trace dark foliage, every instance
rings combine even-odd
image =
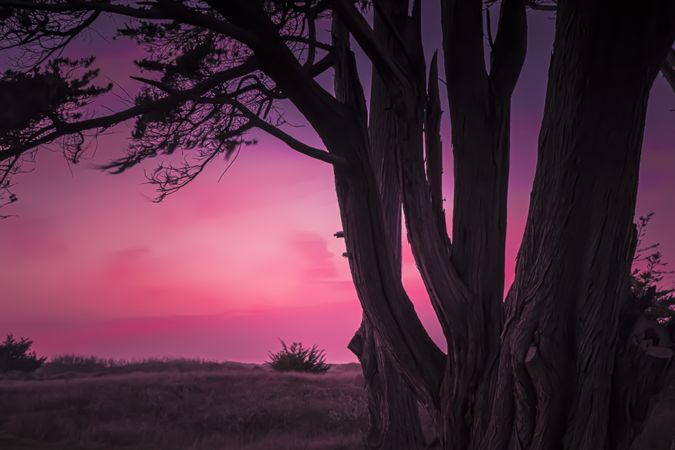
[[[14,371],[31,372],[41,367],[47,358],[37,356],[34,351],[29,350],[34,342],[26,338],[15,339],[13,335],[9,334],[3,343],[0,343],[0,372],[9,372]]]
[[[638,246],[630,279],[632,293],[636,299],[638,308],[645,313],[646,317],[655,320],[672,331],[675,324],[675,289],[663,287],[664,278],[674,273],[666,268],[668,263],[663,260],[658,243],[649,245],[645,244],[647,227],[653,217],[653,213],[640,217],[637,225],[638,237]]]
[[[325,351],[320,349],[315,345],[310,348],[305,348],[300,342],[294,342],[288,347],[284,341],[281,341],[282,349],[276,353],[270,352],[270,364],[273,369],[277,371],[284,372],[291,371],[313,373],[326,373],[331,367],[325,363]]]

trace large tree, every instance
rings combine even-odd
[[[633,221],[645,112],[650,88],[660,68],[672,83],[672,45],[675,38],[675,0],[651,0],[638,6],[627,0],[561,0],[557,3],[556,30],[534,185],[514,282],[503,300],[510,99],[525,53],[527,3],[539,8],[547,6],[522,0],[503,0],[495,39],[487,29],[492,49],[487,67],[484,52],[483,4],[481,0],[442,0],[443,47],[455,167],[451,241],[446,230],[441,189],[440,111],[435,58],[427,72],[421,49],[421,1],[374,1],[375,29],[350,0],[264,1],[260,0],[107,2],[81,0],[32,2],[0,0],[0,33],[8,46],[22,50],[23,69],[6,72],[0,82],[3,107],[0,140],[1,187],[9,188],[9,177],[42,146],[58,142],[71,160],[78,161],[90,135],[132,118],[135,122],[129,154],[105,166],[111,172],[121,172],[151,157],[180,150],[191,156],[186,165],[161,165],[150,175],[163,197],[186,185],[212,161],[249,143],[244,134],[256,128],[275,136],[299,152],[332,164],[350,268],[364,312],[364,324],[351,345],[364,363],[380,442],[393,449],[419,445],[418,425],[408,387],[430,414],[444,449],[628,449],[643,422],[651,396],[657,391],[673,352],[662,346],[647,346],[629,292],[630,266],[637,239]],[[136,78],[145,84],[132,107],[103,116],[83,116],[87,103],[110,88],[93,86],[96,74],[90,59],[71,61],[57,55],[104,14],[129,18],[121,34],[144,44],[148,56],[136,64],[152,75]],[[440,350],[424,329],[400,280],[400,205],[413,253],[447,341],[447,354]],[[279,101],[290,100],[319,135],[327,150],[310,147],[283,131]],[[349,37],[359,44],[374,67],[370,118]],[[316,24],[331,18],[332,40],[322,40]],[[314,79],[332,67],[335,77],[333,90]]]

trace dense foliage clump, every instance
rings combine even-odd
[[[9,333],[4,342],[0,343],[0,373],[5,372],[17,371],[26,372],[31,372],[41,367],[47,358],[37,356],[34,351],[30,351],[33,342],[26,338],[15,339],[13,335]]]
[[[277,352],[270,352],[270,365],[274,370],[283,372],[290,371],[313,373],[325,373],[331,368],[325,361],[325,351],[320,349],[315,345],[310,348],[306,348],[299,342],[294,342],[288,347],[284,341],[281,341],[282,349]]]

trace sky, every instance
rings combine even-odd
[[[76,166],[69,165],[58,153],[41,152],[33,171],[17,178],[14,190],[20,200],[2,212],[18,216],[0,222],[0,335],[11,333],[32,338],[37,352],[49,356],[70,353],[132,359],[151,357],[188,357],[249,362],[264,362],[268,351],[279,347],[278,339],[319,345],[332,363],[356,360],[346,347],[362,316],[343,253],[345,243],[332,235],[341,228],[330,166],[292,151],[270,137],[256,133],[257,145],[244,148],[229,169],[224,161],[215,162],[194,183],[159,204],[152,203],[153,188],[145,183],[143,169],[152,169],[153,162],[118,176],[103,174],[94,167],[124,153],[132,123],[126,123],[97,139],[89,159]],[[554,23],[549,13],[529,12],[528,58],[513,98],[511,167],[506,255],[508,284],[513,278],[514,263],[525,221],[535,165],[538,133],[543,108]],[[665,261],[675,261],[675,176],[675,111],[675,96],[660,75],[652,91],[645,134],[637,214],[656,213],[648,233],[649,242],[660,242]],[[131,44],[103,38],[114,24],[107,22],[76,44],[75,53],[96,54],[102,82],[115,82],[115,95],[123,97],[139,88],[129,77],[134,71],[131,61],[143,52]],[[441,334],[408,248],[404,245],[403,282],[431,336],[441,344]],[[424,31],[427,59],[441,46],[435,1],[429,3]],[[448,114],[443,117],[446,210],[450,216],[452,205],[452,168]],[[322,145],[309,127],[294,127],[287,130],[312,145]],[[99,112],[122,107],[118,96],[108,96],[93,107]],[[368,89],[369,67],[362,63],[359,69]],[[290,121],[300,124],[303,120],[289,108]]]

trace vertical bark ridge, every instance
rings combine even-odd
[[[617,357],[617,350],[632,343],[620,344],[620,321],[634,247],[633,217],[637,190],[639,160],[648,94],[666,51],[672,43],[675,2],[665,0],[637,10],[627,2],[560,2],[545,111],[540,137],[538,161],[527,224],[518,259],[515,282],[502,339],[497,396],[492,410],[493,418],[482,448],[574,449],[578,450],[628,448],[631,433],[618,430],[611,409],[625,410],[630,394],[622,392],[623,400],[616,397],[616,378],[635,368],[636,356]],[[638,386],[656,378],[649,366]],[[619,414],[624,423],[631,414]]]
[[[490,58],[491,65],[489,74],[484,63],[482,1],[442,0],[443,45],[451,122],[454,163],[454,200],[451,261],[480,311],[472,315],[477,329],[473,338],[479,341],[469,388],[472,393],[462,417],[470,417],[466,436],[454,438],[456,448],[483,438],[489,417],[489,405],[493,398],[493,389],[496,381],[497,359],[502,320],[502,302],[504,286],[504,259],[506,228],[506,207],[509,165],[510,98],[523,65],[526,49],[527,29],[524,0],[506,0],[502,2],[497,33]]]
[[[436,408],[437,401],[434,397],[440,383],[440,367],[443,356],[429,337],[415,314],[411,303],[402,287],[400,276],[400,261],[385,255],[392,250],[383,243],[390,242],[400,225],[392,224],[391,217],[387,218],[383,209],[380,190],[371,162],[373,156],[367,141],[350,143],[353,139],[368,136],[365,125],[366,115],[362,114],[358,124],[359,130],[348,134],[348,145],[357,151],[358,161],[354,161],[355,167],[347,173],[336,171],[336,184],[348,249],[356,249],[348,253],[355,280],[365,276],[376,280],[381,292],[372,291],[373,283],[356,283],[369,322],[373,322],[373,312],[377,311],[378,320],[374,322],[376,334],[383,333],[390,339],[391,331],[403,331],[404,340],[406,328],[400,324],[413,318],[417,324],[418,336],[407,337],[424,342],[431,354],[424,357],[411,351],[408,355],[415,366],[432,366],[426,371],[418,370],[415,378],[404,371],[420,399],[432,410]],[[365,102],[356,74],[356,63],[348,45],[348,34],[336,16],[333,21],[333,40],[337,53],[336,75],[335,80],[337,98],[355,111],[365,111]],[[394,322],[382,323],[380,311],[391,308],[390,297],[397,298],[405,306],[405,310],[394,311]],[[352,221],[352,217],[361,217],[365,209],[372,220],[359,223]],[[365,238],[372,247],[370,252],[360,245]],[[393,217],[400,217],[400,212],[390,211]],[[383,344],[391,346],[391,341],[385,339]],[[354,208],[361,212],[352,216]],[[381,225],[384,232],[378,232]],[[373,199],[374,194],[378,197],[377,201]],[[389,220],[389,230],[385,220]]]
[[[364,315],[359,329],[349,347],[360,359],[366,384],[370,422],[365,444],[370,448],[397,450],[403,446],[412,450],[423,447],[424,443],[416,398],[401,376],[390,356],[386,354],[381,341]],[[383,81],[374,70],[372,75],[369,117],[370,159],[381,196],[388,245],[392,250],[396,273],[399,278],[401,273],[401,188],[398,157],[397,119]],[[396,39],[391,33],[390,24],[381,23],[386,19],[398,22],[407,13],[408,0],[398,0],[387,4],[385,13],[390,12],[391,18],[376,14],[374,21],[374,34],[384,48],[393,49]]]

